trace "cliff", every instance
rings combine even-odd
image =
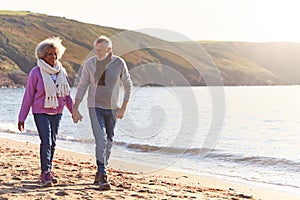
[[[27,12],[0,11],[0,86],[9,87],[25,86],[28,72],[35,66],[36,62],[34,55],[34,49],[39,42],[47,37],[54,36],[60,37],[67,48],[66,52],[61,61],[67,70],[71,81],[71,85],[76,85],[76,79],[80,74],[80,69],[86,58],[92,55],[93,42],[98,35],[105,34],[113,40],[113,47],[114,53],[124,58],[132,75],[135,85],[195,85],[199,86],[212,85],[256,85],[300,84],[300,70],[298,66],[300,62],[300,43],[259,43],[237,42],[209,41],[183,42],[169,42],[137,32],[85,23],[69,19]]]

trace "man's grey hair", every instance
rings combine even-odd
[[[62,40],[58,37],[50,37],[40,42],[36,47],[35,51],[35,55],[37,59],[41,59],[44,58],[47,52],[50,48],[55,48],[57,52],[57,59],[60,59],[63,55],[66,49],[67,48],[62,45]]]
[[[112,42],[107,36],[103,35],[100,36],[95,40],[94,45],[95,46],[100,43],[104,42],[105,43],[107,47],[112,48]]]

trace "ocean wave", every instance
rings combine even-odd
[[[176,155],[180,154],[194,159],[198,157],[198,159],[210,159],[236,163],[242,163],[245,165],[250,165],[264,167],[271,167],[280,170],[284,168],[296,172],[300,172],[300,162],[283,158],[278,158],[262,156],[242,156],[244,155],[226,153],[221,150],[201,148],[194,148],[186,149],[188,148],[165,147],[157,146],[153,145],[141,144],[130,144],[123,142],[114,142],[116,145],[121,146],[134,151],[149,153],[158,153],[172,155]]]
[[[20,132],[16,126],[11,123],[1,123],[0,121],[0,132],[8,133],[11,134],[31,136],[38,136],[38,132],[35,130],[27,129],[25,130],[26,131]],[[78,137],[68,134],[58,134],[57,137],[58,140],[60,140],[74,142],[90,143],[94,143],[94,140],[91,138],[86,138]]]
[[[278,158],[263,156],[245,156],[236,154],[222,153],[218,153],[212,152],[208,154],[208,158],[220,160],[228,162],[241,163],[245,165],[250,165],[262,167],[272,167],[274,170],[279,169],[277,170],[287,169],[296,172],[300,172],[300,162],[295,160],[290,160],[283,158]]]
[[[13,133],[20,133],[20,132],[17,127],[17,124],[2,122],[0,122],[0,132]]]
[[[114,144],[125,147],[128,149],[135,150],[133,151],[145,152],[154,153],[152,152],[160,153],[171,154],[175,155],[176,154],[181,154],[200,155],[205,155],[209,152],[211,151],[215,151],[212,149],[207,149],[203,148],[199,149],[191,148],[193,149],[183,148],[173,147],[159,146],[144,144],[127,143],[123,142],[119,142],[115,141]]]
[[[145,144],[128,143],[119,141],[114,141],[114,145],[125,148],[128,150],[145,153],[153,153],[169,155],[174,156],[185,156],[185,158],[198,159],[209,159],[219,161],[235,163],[257,167],[263,167],[267,168],[270,167],[274,170],[278,169],[279,170],[285,169],[291,171],[299,173],[300,171],[300,161],[296,160],[290,160],[283,158],[278,158],[263,156],[248,156],[240,154],[236,154],[228,153],[222,150],[215,149],[199,148],[182,148],[167,146],[160,146]],[[94,138],[86,138],[78,137],[68,134],[58,134],[57,139],[61,140],[81,143],[86,144],[94,144]],[[14,125],[5,123],[6,124],[0,123],[0,132],[4,132],[14,134],[20,134],[19,130]],[[33,130],[27,130],[21,134],[23,135],[34,136],[38,135],[37,131]]]

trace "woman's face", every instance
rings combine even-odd
[[[49,65],[53,67],[55,64],[57,60],[57,53],[56,48],[52,47],[50,48],[49,48],[44,57],[45,62],[49,64]]]

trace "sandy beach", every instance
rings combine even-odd
[[[208,177],[197,176],[168,170],[159,170],[152,173],[141,173],[144,171],[152,171],[146,170],[147,166],[143,166],[114,160],[111,161],[109,169],[109,180],[112,186],[112,190],[106,191],[100,191],[97,185],[93,185],[93,181],[96,168],[93,156],[57,149],[53,163],[53,171],[60,182],[52,187],[42,187],[38,181],[40,173],[39,145],[7,139],[0,138],[0,200],[11,199],[112,199],[198,199],[229,199],[233,200],[242,199],[300,199],[300,196],[244,185],[224,181]]]

